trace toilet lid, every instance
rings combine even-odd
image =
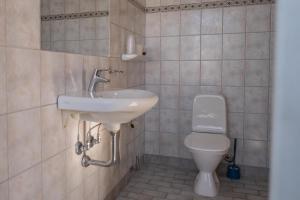
[[[204,133],[197,133],[193,132],[186,137],[184,142],[185,146],[191,149],[196,150],[207,151],[216,152],[223,151],[227,151],[230,145],[230,140],[225,136],[220,134]]]

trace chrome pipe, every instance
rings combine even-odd
[[[118,163],[119,163],[120,158],[119,155],[119,130],[117,133],[111,132],[110,131],[111,139],[111,156],[109,160],[105,161],[94,160],[84,153],[82,158],[81,163],[83,167],[87,167],[91,165],[99,166],[104,167],[109,167]]]

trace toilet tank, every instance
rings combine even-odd
[[[225,99],[223,96],[219,95],[199,95],[195,97],[193,105],[193,113],[192,128],[193,132],[202,132],[211,133],[226,134],[227,128],[227,123],[226,104]]]

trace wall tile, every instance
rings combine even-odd
[[[129,3],[128,4],[128,24],[129,22],[127,29],[128,29],[132,32],[135,32],[136,16],[136,10],[137,8],[133,5]]]
[[[199,85],[200,83],[200,61],[181,61],[180,64],[180,84],[185,85]]]
[[[228,116],[228,129],[229,137],[232,138],[236,138],[243,139],[244,137],[244,114],[242,113],[229,113]]]
[[[74,153],[74,149],[73,147],[67,150],[66,151],[66,183],[67,191],[68,193],[72,191],[82,183],[83,177],[83,169],[80,163],[81,157]]]
[[[6,53],[5,48],[0,48],[0,70],[2,73],[0,75],[0,114],[6,113],[7,111],[7,100],[6,83],[6,73],[7,69],[6,64]]]
[[[17,110],[26,109],[39,106],[40,104],[40,51],[20,49],[8,48],[6,52],[7,54],[7,82],[11,83],[7,87],[8,112],[19,111]]]
[[[64,0],[51,0],[49,3],[50,14],[60,14],[64,12]]]
[[[221,80],[222,62],[220,61],[202,61],[201,64],[201,85],[221,85]]]
[[[244,87],[223,87],[223,93],[225,96],[227,100],[228,111],[231,112],[243,112],[244,110]]]
[[[160,60],[160,54],[161,56],[160,49],[160,38],[158,37],[153,37],[149,38],[146,38],[145,42],[146,44],[146,50],[147,54],[146,56],[147,60],[156,60],[156,61]]]
[[[248,113],[265,113],[267,112],[268,104],[268,88],[266,87],[246,87],[245,90],[245,111]]]
[[[160,26],[161,28],[160,21],[160,13],[153,13],[149,14],[146,14],[146,35],[147,37],[160,36],[161,29]]]
[[[58,21],[51,21],[51,39],[52,43],[54,41],[58,41],[62,42],[65,38],[65,20],[60,20]]]
[[[180,12],[164,12],[166,13],[161,13],[161,35],[164,36],[175,36],[179,35],[180,31]]]
[[[161,155],[170,156],[178,156],[178,152],[179,148],[178,149],[179,140],[179,136],[178,134],[166,133],[161,133],[160,136],[160,153]]]
[[[186,86],[182,85],[180,88],[180,104],[179,108],[185,110],[192,110],[193,108],[193,101],[196,95],[200,94],[201,93],[200,88],[199,86]]]
[[[9,176],[11,177],[36,164],[41,161],[41,148],[40,115],[40,109],[36,109],[32,110],[26,111],[8,115],[8,123],[7,127],[8,135],[8,147],[9,169]],[[30,118],[30,121],[26,120]]]
[[[268,86],[269,82],[269,60],[248,60],[246,61],[245,72],[245,85],[248,86]]]
[[[222,9],[220,8],[216,8],[218,9],[206,9],[202,10],[202,16],[201,33],[204,34],[213,34],[222,33]]]
[[[268,138],[267,132],[268,124],[267,119],[267,115],[261,114],[247,114],[245,117],[245,139],[256,140],[265,140],[265,142]]]
[[[120,7],[119,0],[111,0],[109,1],[110,5],[109,3],[110,13],[110,21],[116,24],[119,24],[120,13],[119,10],[120,12]]]
[[[110,56],[113,57],[119,57],[121,53],[121,32],[120,27],[117,26],[111,23],[110,26]]]
[[[180,4],[180,0],[165,0],[161,1],[161,3],[162,6],[175,5],[179,5]]]
[[[160,62],[156,61],[152,62],[146,62],[145,69],[145,78],[146,84],[160,84]]]
[[[79,40],[80,38],[80,26],[79,19],[74,19],[70,20],[66,20],[64,24],[65,28],[64,39],[67,40]]]
[[[66,197],[66,188],[65,165],[66,159],[65,152],[63,152],[48,160],[42,164],[43,184],[43,199],[46,200],[64,200]]]
[[[173,84],[178,85],[179,83],[179,61],[162,61],[161,64],[161,84]]]
[[[29,200],[33,199],[38,200],[42,200],[42,174],[41,165],[38,165],[13,178],[9,180],[9,199],[12,200]]]
[[[125,28],[129,26],[129,20],[128,5],[129,2],[127,1],[120,1],[120,22],[119,22],[121,26]],[[102,0],[100,1],[104,2],[107,0]]]
[[[222,57],[222,35],[202,35],[201,38],[201,60],[212,60],[221,59]]]
[[[226,33],[240,33],[245,32],[246,14],[246,7],[227,7],[229,8],[224,8],[223,23],[223,32]]]
[[[259,32],[270,31],[270,19],[271,9],[271,5],[267,4],[269,5],[261,5],[247,6],[247,14],[246,31],[249,32]]]
[[[9,186],[8,181],[0,184],[0,191],[1,197],[0,195],[0,200],[8,200],[9,198]]]
[[[221,94],[221,90],[222,90],[221,86],[200,86],[200,93],[203,94]]]
[[[271,31],[276,31],[276,14],[277,16],[276,11],[276,5],[274,4],[272,5],[271,6]]]
[[[162,37],[161,40],[161,59],[164,60],[179,60],[179,52],[180,54],[179,47],[179,37]]]
[[[95,39],[96,37],[96,23],[95,18],[87,18],[85,19],[81,19],[79,20],[80,24],[80,40]]]
[[[58,110],[56,105],[52,105],[45,107],[41,108],[41,119],[42,141],[42,159],[46,159],[64,150],[65,148],[65,135],[63,129],[62,120],[61,115],[62,115],[60,110]]]
[[[109,28],[108,17],[102,17],[94,19],[96,20],[96,25],[95,30],[96,28],[96,34],[95,38],[98,39],[108,39],[109,37]]]
[[[151,7],[160,6],[160,0],[146,0],[146,5],[147,7]]]
[[[106,0],[96,0],[96,10],[106,10],[110,9],[108,7],[108,3],[110,3]]]
[[[244,59],[245,51],[245,34],[224,34],[223,37],[223,59]]]
[[[83,56],[79,55],[65,54],[65,71],[66,89],[66,93],[69,94],[80,93],[82,92],[83,84],[82,76],[83,70]]]
[[[159,133],[157,132],[152,132],[146,131],[145,134],[145,153],[148,154],[159,154]]]
[[[270,36],[268,32],[264,33],[247,33],[246,36],[246,59],[268,59],[269,57],[269,36]]]
[[[181,31],[181,35],[199,35],[201,32],[201,11],[199,10],[193,10],[189,11],[181,11],[181,27],[180,25]]]
[[[244,156],[243,163],[246,165],[261,167],[266,167],[267,165],[267,143],[263,141],[257,141],[249,140],[245,140],[244,143]]]
[[[84,189],[83,192],[84,199],[97,200],[98,200],[98,174],[96,171],[95,173],[91,175],[86,177],[83,184]]]
[[[180,48],[181,50],[180,55],[180,59],[183,60],[200,60],[200,36],[184,36],[180,38],[181,40]]]
[[[180,132],[179,132],[180,134],[185,136],[191,133],[192,131],[192,112],[191,110],[185,111],[187,110],[181,110],[179,113],[179,120]]]
[[[96,4],[95,2],[97,1],[93,0],[80,0],[80,12],[82,12],[95,11]]]
[[[41,41],[44,42],[51,42],[51,22],[49,21],[42,21],[41,24]]]
[[[165,109],[160,109],[160,132],[177,133],[178,133],[178,112],[177,110]]]
[[[6,116],[1,116],[0,119],[0,128],[1,126],[0,133],[0,161],[1,159],[0,166],[0,182],[2,182],[8,179],[8,166],[7,145],[7,136],[8,138],[7,131],[7,120]],[[1,189],[1,185],[0,187]],[[0,194],[2,194],[1,192]]]
[[[153,131],[151,132],[159,131],[159,110],[155,109],[152,110],[145,114],[145,130],[148,131]]]
[[[232,60],[228,61],[223,61],[222,70],[222,85],[227,86],[243,86],[244,84],[244,68],[245,62],[242,60]]]
[[[6,27],[5,20],[5,0],[1,0],[0,3],[0,45],[4,45],[6,44],[5,25]]]
[[[179,90],[178,86],[164,85],[162,85],[161,88],[160,103],[160,107],[166,109],[176,109],[178,108],[179,98]]]
[[[64,0],[65,12],[66,13],[73,13],[80,12],[80,0]]]
[[[40,49],[40,1],[38,0],[21,1],[15,0],[6,1],[6,44],[9,46],[29,48],[36,49]]]
[[[65,65],[64,54],[61,53],[49,52],[42,51],[41,54],[41,104],[44,105],[49,104],[56,103],[57,99],[57,96],[65,93],[65,74],[64,76]]]

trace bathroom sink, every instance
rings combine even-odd
[[[127,89],[122,90],[115,90],[105,91],[97,93],[92,98],[86,91],[81,95],[59,96],[58,99],[58,108],[64,110],[71,111],[79,113],[81,120],[96,122],[100,122],[109,126],[114,126],[110,129],[119,129],[120,124],[127,123],[143,114],[152,108],[158,101],[158,97],[154,93],[147,91],[143,90]]]

